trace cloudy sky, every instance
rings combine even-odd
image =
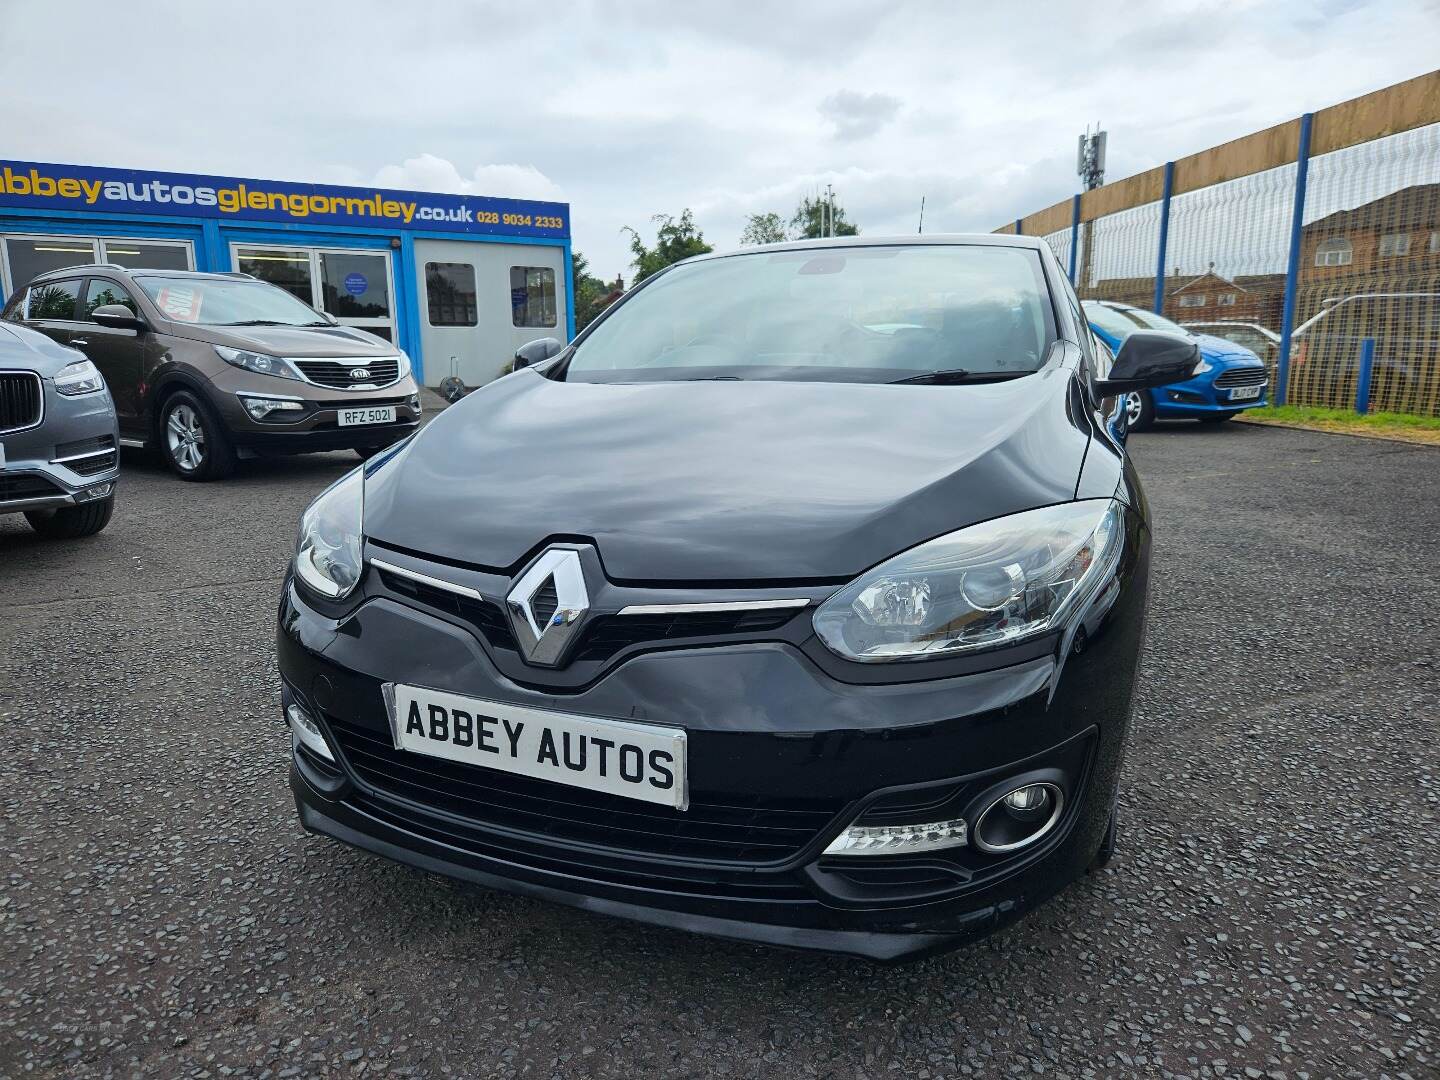
[[[0,157],[554,199],[571,202],[576,245],[606,277],[629,272],[624,226],[648,227],[650,215],[690,207],[712,245],[734,247],[747,213],[774,209],[788,216],[799,198],[832,182],[851,219],[869,233],[914,232],[921,197],[926,196],[926,231],[985,230],[1072,194],[1075,138],[1087,123],[1101,121],[1110,133],[1109,176],[1114,179],[1313,109],[1425,72],[1440,55],[1440,1],[1322,0],[1315,2],[1000,4],[839,0],[683,3],[642,0],[579,4],[277,3],[132,3],[94,8],[0,0],[0,45],[5,46]]]

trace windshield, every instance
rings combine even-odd
[[[169,277],[137,276],[137,282],[166,318],[177,322],[218,326],[268,325],[295,326],[330,325],[315,310],[280,288],[255,280],[218,277]]]
[[[579,345],[561,377],[574,381],[646,381],[684,379],[779,379],[886,382],[939,370],[1006,376],[1026,374],[1041,367],[1054,334],[1053,318],[1038,253],[1021,248],[947,245],[897,245],[798,250],[738,255],[676,267],[643,288],[599,324]]]
[[[1112,336],[1122,340],[1135,330],[1140,329],[1165,331],[1188,337],[1192,333],[1181,325],[1145,309],[1087,301],[1082,305],[1088,320],[1094,325]]]

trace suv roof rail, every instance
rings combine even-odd
[[[123,270],[128,269],[121,264],[110,262],[92,262],[59,267],[34,276],[37,277],[45,277],[54,274],[83,269],[101,268]]]

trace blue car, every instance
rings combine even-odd
[[[1185,381],[1127,395],[1125,403],[1130,430],[1144,429],[1157,419],[1191,419],[1213,423],[1224,422],[1245,409],[1267,405],[1268,370],[1256,353],[1223,338],[1194,332],[1146,309],[1112,301],[1086,300],[1082,305],[1093,333],[1115,354],[1124,338],[1137,329],[1169,331],[1197,342],[1203,359],[1194,376]]]

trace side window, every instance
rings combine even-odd
[[[97,307],[118,304],[128,308],[134,315],[139,313],[134,301],[126,290],[117,283],[102,278],[91,278],[88,283],[81,311],[81,318],[90,319]]]
[[[469,263],[430,262],[425,265],[425,276],[429,324],[436,327],[474,326],[478,325],[478,314],[475,271]]]
[[[26,317],[31,320],[75,320],[80,281],[70,280],[33,285],[28,289]]]
[[[549,328],[557,325],[555,273],[552,268],[512,266],[510,272],[512,322],[515,327]]]

